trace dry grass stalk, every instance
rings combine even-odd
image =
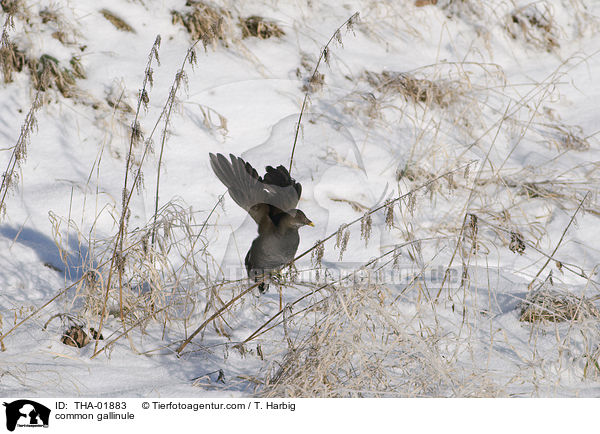
[[[329,45],[335,40],[341,45],[342,40],[341,35],[341,29],[345,27],[347,31],[353,31],[353,28],[359,20],[359,14],[358,12],[354,14],[339,27],[336,30],[325,45],[321,50],[320,55],[308,83],[311,84],[322,79],[317,78],[321,75],[318,71],[320,65],[323,60],[327,63],[329,63]],[[297,142],[301,126],[303,114],[307,107],[310,95],[313,90],[313,86],[311,85],[303,90],[305,93],[298,120],[296,127],[291,153],[288,171],[291,173],[294,155]]]
[[[117,274],[119,282],[119,299],[121,322],[125,328],[125,313],[123,309],[123,268],[122,263],[124,259],[124,244],[127,234],[127,225],[129,213],[129,204],[135,188],[138,185],[142,175],[141,168],[149,145],[146,146],[144,153],[138,164],[138,169],[135,173],[134,182],[130,185],[129,180],[130,170],[133,170],[133,150],[135,142],[140,140],[141,132],[138,120],[140,111],[145,99],[147,87],[152,86],[153,80],[153,74],[152,63],[155,61],[160,64],[158,52],[161,40],[160,36],[157,36],[151,48],[145,70],[144,79],[137,106],[136,114],[132,124],[132,132],[130,136],[130,141],[126,159],[126,163],[124,179],[124,185],[122,193],[121,214],[119,220],[119,227],[111,257],[109,270],[98,329],[101,334],[105,319],[107,306],[112,283],[113,275]],[[98,349],[98,341],[95,342],[94,354]]]
[[[361,213],[367,212],[369,208],[365,205],[364,205],[359,202],[347,199],[337,198],[333,198],[333,197],[329,199],[334,202],[345,203],[351,206],[351,207],[354,212]]]
[[[6,214],[6,207],[5,202],[8,192],[11,188],[15,188],[18,181],[18,175],[15,169],[21,166],[25,161],[27,154],[27,148],[31,134],[37,125],[37,121],[35,117],[37,110],[41,107],[42,103],[40,92],[37,92],[35,96],[29,111],[22,126],[20,135],[14,147],[6,169],[2,176],[2,182],[0,186],[0,219]]]
[[[563,231],[559,240],[551,254],[548,257],[546,261],[529,284],[528,288],[531,288],[532,286],[545,268],[550,262],[556,253],[562,242],[568,230],[572,224],[577,214],[586,200],[590,194],[589,190],[580,202],[570,219],[569,222]]]
[[[591,145],[588,140],[584,136],[581,127],[577,126],[570,126],[562,124],[552,124],[547,126],[541,133],[545,138],[559,150],[571,150],[581,152],[589,150]]]
[[[196,56],[195,51],[196,41],[188,50],[180,68],[177,72],[173,83],[170,89],[168,97],[159,119],[164,119],[164,126],[161,133],[161,145],[157,168],[157,176],[155,198],[154,221],[154,226],[156,226],[156,222],[159,206],[159,198],[160,178],[162,166],[162,161],[164,153],[172,112],[176,102],[177,93],[182,85],[187,87],[187,76],[185,72],[185,65],[189,62],[192,67],[196,64]],[[152,246],[155,247],[155,231],[152,234]]]

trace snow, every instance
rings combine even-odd
[[[0,332],[5,349],[0,355],[0,393],[4,396],[126,396],[130,397],[331,396],[600,396],[600,317],[578,321],[531,323],[519,321],[520,307],[536,274],[552,254],[533,286],[543,285],[590,299],[598,307],[598,190],[600,67],[600,2],[589,0],[439,2],[417,8],[414,2],[351,0],[344,2],[246,0],[205,2],[223,9],[225,38],[196,47],[197,64],[184,66],[185,73],[167,127],[162,113],[192,40],[183,26],[172,21],[171,10],[189,11],[184,2],[99,0],[94,2],[22,1],[7,36],[30,58],[51,55],[63,68],[79,57],[87,78],[77,78],[72,98],[47,89],[14,187],[7,194],[0,230]],[[299,279],[289,277],[260,297],[256,289],[244,295],[177,353],[177,348],[211,315],[248,287],[242,262],[257,226],[228,196],[209,166],[209,152],[240,155],[260,172],[267,164],[288,166],[306,84],[328,39],[356,11],[361,19],[329,45],[329,59],[318,67],[325,81],[312,92],[301,122],[291,173],[304,186],[299,206],[316,225],[302,230],[298,255],[388,200],[403,196],[394,206],[392,228],[386,221],[386,207],[348,227],[347,248],[339,260],[343,234],[326,240],[320,262],[317,248],[298,260]],[[135,144],[127,189],[131,189],[140,161],[143,181],[131,196],[124,286],[128,307],[124,334],[118,297],[118,273],[114,273],[100,340],[79,348],[63,345],[61,335],[74,323],[98,329],[111,256],[119,228],[126,160],[145,69],[157,34],[161,38],[146,110],[142,105],[138,118],[145,139],[151,138],[153,152],[144,155],[145,141]],[[5,171],[36,92],[25,69],[0,86],[0,167]],[[159,207],[172,203],[158,218],[178,217],[159,228],[160,258],[150,264],[140,246],[153,221],[158,164],[166,131],[160,174]],[[240,39],[239,18],[258,15],[276,23],[285,33],[282,37]],[[384,280],[353,278],[364,264],[387,274]],[[102,16],[102,8],[125,20],[136,32],[121,31]],[[510,251],[511,232],[521,234],[527,245],[521,254]],[[280,303],[290,306],[256,336],[252,334],[280,311]],[[331,279],[348,274],[352,279],[324,285],[325,267]],[[47,8],[61,18],[45,23],[39,12]],[[421,94],[401,92],[416,78]],[[58,29],[67,35],[64,43],[52,36]],[[475,232],[465,214],[478,216]],[[439,287],[448,266],[452,277]],[[85,280],[97,268],[97,281]]]

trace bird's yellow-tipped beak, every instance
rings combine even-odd
[[[310,222],[306,224],[309,226],[314,227],[315,226],[313,222],[311,220]]]

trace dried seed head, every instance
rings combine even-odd
[[[448,184],[448,188],[451,190],[455,189],[457,188],[456,184],[454,180],[454,177],[452,172],[451,172],[447,174],[445,178]]]
[[[152,138],[150,137],[144,141],[144,146],[146,150],[147,148],[148,153],[153,154],[155,153],[154,146],[154,142]]]
[[[386,212],[385,219],[386,228],[390,229],[393,227],[394,221],[394,203],[393,201],[389,201],[385,208]]]
[[[150,66],[146,71],[146,75],[148,82],[150,86],[151,87],[152,87],[154,82],[153,81],[153,70]]]
[[[149,97],[147,92],[144,88],[141,93],[140,100],[141,98],[142,103],[144,106],[145,110],[148,110]]]
[[[166,220],[163,226],[163,231],[164,237],[165,239],[169,238],[169,237],[171,233],[171,220]]]
[[[343,224],[339,227],[339,228],[336,234],[336,242],[335,246],[336,248],[340,248],[341,242],[343,235],[344,230],[346,229],[347,225]]]
[[[192,68],[197,65],[198,60],[197,59],[197,55],[195,49],[191,48],[189,52],[189,56],[188,61]]]
[[[325,75],[316,71],[305,83],[302,88],[303,91],[310,94],[319,91],[324,86]]]
[[[313,265],[314,266],[320,268],[322,267],[322,261],[324,253],[324,245],[321,241],[317,241],[316,247],[313,250],[311,254],[311,261]]]
[[[138,121],[135,121],[131,127],[131,138],[134,145],[139,145],[143,140],[143,133],[140,125]]]
[[[351,16],[346,25],[346,29],[349,31],[352,31],[354,35],[354,26],[358,23],[360,22],[360,17],[359,12],[357,12]]]
[[[140,166],[137,171],[134,180],[135,184],[134,186],[136,189],[138,194],[142,194],[144,187],[144,176]]]
[[[153,46],[151,50],[151,54],[155,57],[157,63],[160,67],[160,61],[158,51],[160,47],[161,41],[161,37],[159,33],[156,38]]]
[[[339,29],[335,32],[334,36],[336,40],[340,46],[343,46],[342,36],[340,31]]]
[[[125,269],[125,261],[126,263],[125,256],[120,252],[116,252],[115,257],[115,265],[118,272],[123,273],[124,273]]]
[[[365,240],[365,246],[367,246],[371,234],[372,228],[372,218],[370,214],[366,213],[361,220],[361,238]]]
[[[127,203],[128,199],[129,192],[127,188],[125,186],[122,191],[122,207],[125,208]]]
[[[392,267],[395,269],[398,269],[399,267],[399,260],[401,255],[401,251],[397,246],[394,250],[393,255],[393,263]]]
[[[347,229],[344,233],[342,241],[340,248],[340,252],[339,257],[340,261],[342,260],[343,256],[343,254],[347,248],[350,236],[350,231]]]
[[[478,231],[478,219],[477,215],[473,214],[470,214],[470,219],[469,223],[470,227],[471,228],[474,235],[475,237]]]
[[[513,253],[517,253],[521,254],[525,251],[526,247],[523,237],[521,233],[515,231],[511,231],[510,236],[511,234],[511,239],[510,241],[509,248]]]
[[[348,243],[350,236],[350,232],[346,224],[340,226],[336,235],[336,243],[335,247],[340,250],[339,255],[339,260],[341,261],[344,253],[347,248]]]
[[[72,68],[73,75],[78,78],[82,79],[86,79],[86,74],[82,64],[81,63],[81,58],[78,56],[73,56],[70,60],[70,64]]]
[[[471,251],[476,252],[479,248],[477,237],[478,233],[478,217],[473,214],[468,214],[469,218],[466,226],[463,233],[463,241],[471,240]]]
[[[413,214],[416,206],[416,196],[414,193],[410,193],[408,196],[408,202],[407,206],[410,213]]]
[[[294,262],[286,267],[284,273],[286,280],[292,281],[292,282],[296,280],[299,274]]]

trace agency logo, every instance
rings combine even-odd
[[[9,431],[14,431],[16,427],[48,427],[50,415],[50,409],[34,401],[28,400],[17,400],[10,403],[2,403],[6,408],[6,426]]]

